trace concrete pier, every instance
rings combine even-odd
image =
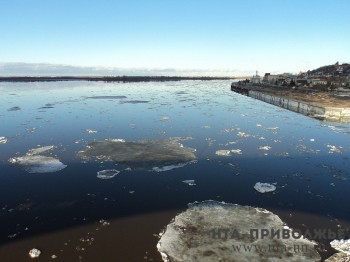
[[[248,92],[248,96],[280,107],[296,112],[315,118],[332,122],[346,123],[350,123],[350,107],[345,108],[337,107],[329,107],[316,105],[294,100],[287,98],[272,95],[257,91],[249,90]]]

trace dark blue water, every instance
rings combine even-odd
[[[188,202],[211,199],[269,209],[294,226],[304,224],[317,227],[317,221],[305,221],[297,214],[305,214],[322,219],[321,227],[345,226],[350,220],[350,204],[347,195],[349,189],[350,125],[323,122],[292,112],[231,92],[229,81],[183,81],[159,83],[103,83],[81,82],[31,83],[0,83],[0,137],[6,137],[8,141],[0,147],[0,244],[6,244],[42,234],[104,219],[111,220],[132,215],[176,209],[185,209]],[[157,140],[173,137],[189,137],[193,139],[182,141],[185,146],[195,148],[198,162],[165,172],[153,172],[145,170],[125,171],[126,166],[110,162],[93,161],[85,162],[75,155],[92,141],[111,138],[132,141],[148,139]],[[26,154],[30,149],[54,144],[55,148],[49,155],[56,157],[68,167],[58,172],[34,174],[28,173],[18,165],[11,164],[8,159]],[[261,194],[252,189],[256,182],[277,183],[277,191],[267,194]],[[96,177],[98,170],[115,169],[123,171],[112,179],[102,180]],[[223,149],[240,149],[242,153],[229,156],[218,156],[215,151]],[[191,187],[181,181],[194,178],[196,185]],[[269,145],[270,150],[258,149]],[[89,129],[97,132],[88,134]],[[8,110],[14,107],[20,107],[15,110]]]

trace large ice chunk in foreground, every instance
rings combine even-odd
[[[204,201],[204,202],[189,204],[189,208],[185,212],[178,214],[172,222],[168,224],[157,245],[158,250],[161,254],[164,261],[180,262],[189,261],[211,262],[212,261],[237,261],[242,262],[247,261],[252,261],[256,262],[263,261],[275,262],[280,261],[320,261],[320,257],[315,248],[315,244],[299,235],[298,239],[291,237],[285,238],[268,235],[263,238],[259,235],[262,230],[269,232],[281,232],[285,229],[289,234],[293,230],[286,226],[278,216],[264,209],[256,208],[248,206],[243,206],[212,201]],[[250,230],[256,230],[259,232],[258,238],[255,233],[251,238]],[[301,251],[295,247],[305,248]]]
[[[345,240],[343,239],[339,240],[334,240],[330,242],[330,245],[335,249],[342,252],[348,254],[346,255],[350,256],[350,239]]]

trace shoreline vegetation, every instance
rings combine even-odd
[[[160,82],[171,81],[194,80],[202,80],[206,81],[215,80],[230,80],[239,79],[236,77],[220,77],[198,76],[11,76],[7,77],[0,77],[0,82],[44,82],[67,81],[92,81],[115,82]]]

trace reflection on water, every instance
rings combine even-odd
[[[349,188],[349,153],[350,147],[349,124],[331,124],[313,119],[231,92],[230,81],[180,81],[182,82],[138,83],[51,82],[47,83],[1,83],[0,125],[0,219],[2,226],[0,230],[0,251],[8,254],[7,243],[15,244],[30,237],[34,245],[40,245],[40,235],[98,222],[102,219],[110,221],[113,229],[113,222],[128,216],[138,217],[150,213],[186,209],[187,203],[211,199],[264,208],[271,210],[294,228],[315,226],[315,220],[301,220],[300,212],[324,219],[321,227],[348,229],[346,223],[350,221],[350,202],[344,200]],[[32,156],[40,156],[56,160],[67,167],[48,174],[34,171],[29,174],[19,165],[10,163],[8,159],[19,159]],[[139,239],[135,254],[148,253],[147,257],[160,262],[156,249],[150,251],[149,242],[156,243],[154,236],[148,232]],[[112,148],[111,152],[116,161],[109,161],[111,156],[103,150],[90,155],[97,161],[88,161],[80,157],[78,151],[90,152],[97,143],[108,143],[114,140],[119,148]],[[277,184],[274,193],[261,194],[254,189],[256,182]],[[74,251],[86,261],[90,261],[86,254],[95,243]],[[43,148],[52,146],[49,151],[30,156],[31,149]],[[136,231],[131,230],[128,239],[122,240],[131,244],[134,237],[140,237]],[[177,143],[164,143],[158,141],[170,141],[174,138],[193,138]],[[153,228],[156,235],[168,222],[163,221]],[[177,154],[181,159],[161,161],[171,153]],[[52,253],[59,257],[62,248],[51,246]],[[62,246],[73,236],[61,236]],[[117,250],[121,257],[129,250],[121,248]],[[29,250],[24,250],[17,257],[28,256]],[[128,143],[134,143],[132,147],[119,147]],[[148,172],[156,167],[162,172]],[[129,148],[134,148],[133,152],[124,153]],[[148,168],[132,168],[137,165]],[[117,252],[109,249],[103,252]],[[41,256],[45,258],[45,249]],[[189,165],[184,164],[194,159]],[[129,230],[134,226],[128,225]]]

